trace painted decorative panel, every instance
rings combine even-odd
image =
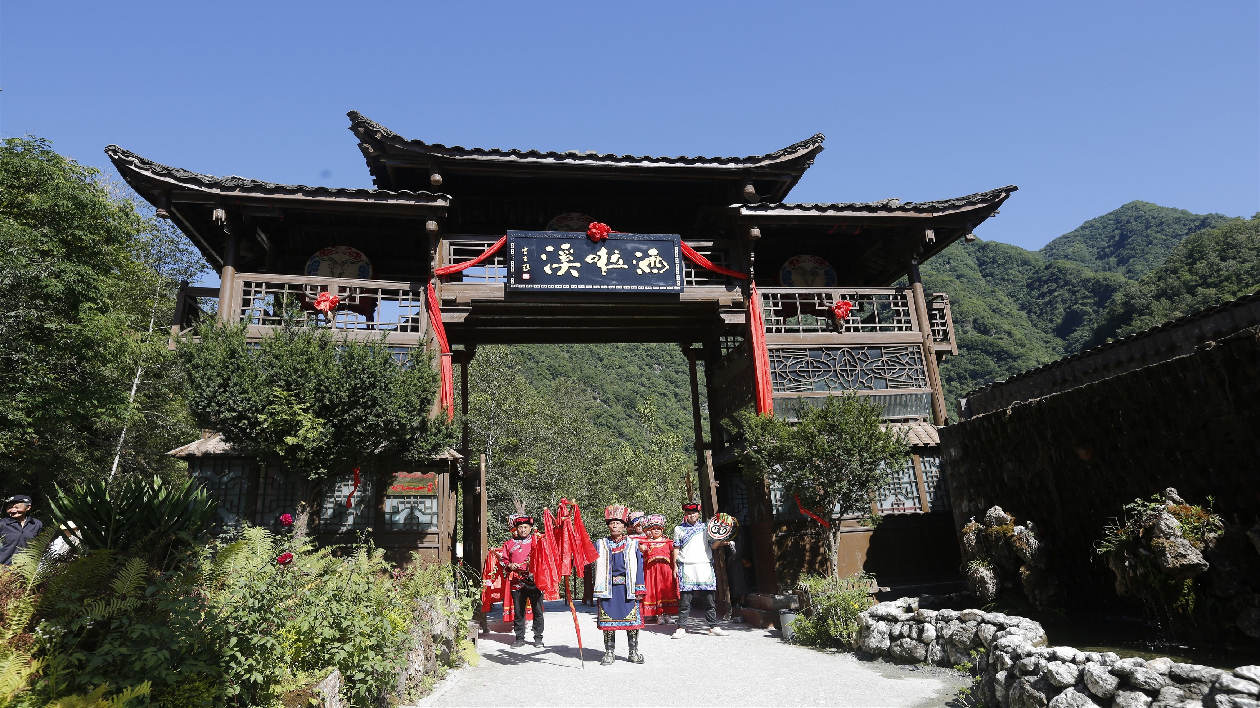
[[[877,347],[789,347],[769,349],[769,356],[774,393],[927,388],[928,384],[921,348],[913,344]]]

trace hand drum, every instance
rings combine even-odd
[[[715,540],[724,541],[734,539],[738,534],[739,522],[732,516],[725,513],[718,513],[707,524],[709,536]]]

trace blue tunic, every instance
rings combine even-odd
[[[615,543],[610,539],[603,540],[601,545],[606,544],[608,549],[609,586],[609,597],[598,599],[597,627],[602,630],[621,630],[640,629],[644,626],[639,606],[640,602],[633,594],[628,599],[625,586],[627,582],[627,562],[636,563],[636,591],[641,590],[642,581],[642,560],[637,541],[624,536],[620,542]]]

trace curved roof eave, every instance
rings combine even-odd
[[[793,166],[803,173],[810,163],[808,159],[822,150],[825,136],[820,133],[772,153],[742,157],[661,157],[588,153],[573,151],[564,152],[489,148],[469,148],[409,140],[355,111],[350,111],[351,129],[358,138],[367,158],[371,159],[385,153],[388,149],[446,159],[515,164],[629,168],[688,168],[738,170],[784,166],[795,161],[804,163]]]
[[[237,176],[217,177],[161,164],[114,145],[108,145],[104,151],[129,185],[141,194],[161,185],[218,196],[242,196],[339,202],[356,201],[379,203],[404,204],[442,208],[449,206],[450,197],[444,194],[419,191],[392,191],[376,189],[346,188],[283,184],[250,179]]]
[[[731,205],[730,209],[745,217],[792,217],[847,218],[877,216],[904,217],[934,217],[1000,206],[1018,187],[1013,184],[1001,188],[950,199],[921,202],[902,202],[897,199],[887,199],[875,202],[815,204],[807,203],[767,203]]]

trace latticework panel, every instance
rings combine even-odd
[[[278,518],[284,513],[295,514],[301,497],[300,482],[296,474],[283,471],[280,467],[267,467],[260,479],[260,496],[257,522],[261,526],[277,529],[282,528]]]
[[[949,321],[950,313],[948,296],[942,293],[938,293],[931,296],[932,306],[927,309],[931,326],[933,340],[939,342],[946,342],[950,341],[949,328]]]
[[[706,365],[706,377],[710,414],[717,420],[723,419],[745,407],[752,404],[755,398],[755,384],[753,377],[748,342],[741,342],[723,356],[711,369]]]
[[[346,476],[329,485],[322,501],[319,516],[321,533],[337,533],[363,530],[372,526],[374,514],[372,475],[362,475],[361,483],[351,499],[351,505],[347,508],[347,499],[354,488],[352,477]]]
[[[250,461],[240,458],[207,457],[193,459],[189,465],[191,474],[218,503],[216,516],[212,527],[217,531],[234,526],[244,519],[249,477],[254,468]]]
[[[385,496],[385,529],[392,531],[428,531],[436,529],[439,523],[438,497],[418,496]]]
[[[917,512],[921,510],[917,481],[912,459],[907,458],[905,464],[894,470],[890,482],[877,494],[876,503],[876,509],[880,514]]]
[[[880,347],[782,347],[769,349],[769,354],[773,391],[777,393],[924,388],[928,385],[921,348],[912,344]]]
[[[289,323],[311,326],[329,326],[344,330],[362,330],[407,333],[422,333],[425,327],[425,291],[400,287],[348,285],[338,284],[335,279],[321,279],[305,282],[239,280],[240,299],[235,315],[238,321],[253,325],[278,326]],[[315,310],[316,299],[325,291],[339,297],[337,309],[326,315]]]
[[[905,332],[914,330],[909,302],[905,292],[898,288],[876,293],[835,290],[814,290],[798,291],[768,288],[759,291],[767,334],[790,334],[842,331],[837,329],[831,310],[838,301],[847,301],[853,304],[844,322],[842,332]]]
[[[920,456],[920,463],[924,478],[925,488],[929,503],[930,511],[935,512],[944,512],[952,509],[948,492],[948,487],[942,477],[940,469],[940,458],[936,456]]]

